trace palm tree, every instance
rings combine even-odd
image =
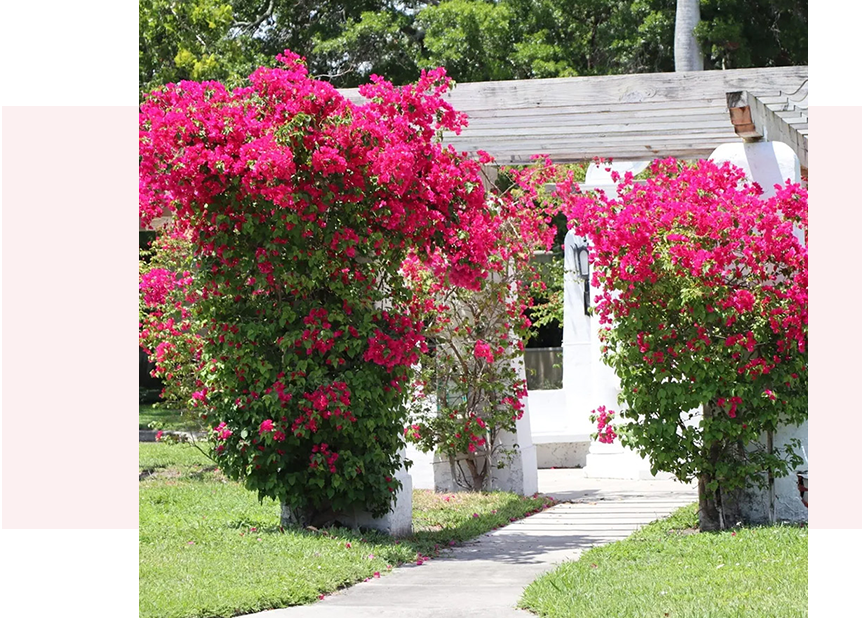
[[[700,46],[695,36],[694,29],[700,20],[700,0],[677,0],[675,24],[674,54],[675,60],[675,72],[703,70],[704,64]]]

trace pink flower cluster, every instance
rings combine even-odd
[[[147,307],[158,307],[166,302],[169,292],[176,288],[175,274],[165,269],[156,268],[142,274],[139,286],[140,292]]]
[[[344,382],[337,381],[327,385],[320,386],[313,391],[302,394],[306,404],[299,405],[299,413],[292,423],[290,430],[296,436],[300,437],[318,432],[322,421],[329,421],[336,431],[341,431],[345,423],[355,423],[357,419],[350,410],[351,402],[350,391]]]
[[[404,428],[404,432],[405,436],[409,436],[418,441],[421,439],[421,432],[420,434],[421,427],[416,424],[412,424],[409,426]]]
[[[481,340],[478,340],[475,345],[474,350],[474,356],[478,359],[484,360],[490,363],[494,362],[494,357],[492,353],[491,346],[487,343]]]
[[[341,330],[331,331],[332,324],[327,320],[328,312],[326,308],[313,309],[302,321],[307,327],[300,337],[295,340],[294,345],[299,348],[305,347],[306,355],[310,355],[316,352],[325,355],[334,347],[338,338],[345,333]]]
[[[653,163],[652,177],[643,184],[635,184],[630,176],[622,180],[617,196],[581,193],[570,178],[558,185],[558,192],[576,233],[590,238],[593,282],[605,290],[595,298],[601,324],[632,317],[641,324],[651,324],[646,312],[651,311],[664,322],[655,329],[641,328],[627,344],[638,348],[644,366],[654,368],[659,376],[678,377],[684,354],[702,366],[722,366],[753,381],[769,375],[782,365],[785,373],[806,352],[808,327],[808,251],[797,235],[807,233],[807,192],[798,185],[777,186],[774,196],[765,199],[759,186],[745,183],[743,172],[727,163],[720,165],[705,160],[689,166],[670,159]],[[672,282],[690,282],[691,298],[670,298],[678,294]],[[731,398],[729,414],[734,417],[737,405]],[[694,375],[685,377],[694,383]]]
[[[321,466],[325,466],[332,473],[336,473],[336,468],[335,463],[339,458],[339,454],[332,451],[327,443],[312,446],[312,454],[310,457],[309,469],[315,469]]]
[[[592,411],[590,417],[591,422],[597,423],[597,431],[596,438],[600,443],[609,444],[613,442],[617,436],[611,424],[615,415],[615,411],[607,410],[605,406],[600,406]]]
[[[721,407],[725,407],[727,403],[728,405],[727,413],[730,418],[735,418],[737,415],[737,410],[739,405],[743,403],[742,398],[734,396],[730,397],[721,397],[717,399],[717,404]]]
[[[216,438],[223,441],[229,438],[233,433],[227,426],[226,422],[222,422],[217,426],[212,429],[216,434]]]
[[[343,204],[357,203],[366,192],[380,195],[368,211],[369,233],[398,231],[397,243],[407,239],[430,255],[442,250],[448,256],[439,275],[451,275],[457,284],[474,285],[484,269],[494,236],[486,232],[492,219],[485,205],[478,164],[435,142],[436,133],[443,129],[458,133],[467,121],[441,98],[451,84],[442,68],[424,72],[416,84],[397,88],[379,77],[359,90],[369,101],[362,106],[349,102],[328,83],[311,80],[300,57],[288,51],[279,56],[282,68],[258,68],[250,77],[251,86],[230,91],[218,82],[181,82],[150,93],[140,108],[140,214],[142,226],[172,211],[181,230],[189,229],[202,248],[217,253],[227,266],[239,263],[217,240],[220,234],[252,224],[254,215],[241,205],[261,199],[273,207],[261,215],[281,221],[290,229],[296,225],[294,215],[303,221],[316,221],[333,207],[327,192],[338,191]],[[331,243],[353,256],[363,242],[358,230],[343,230]],[[276,266],[267,255],[260,255],[257,265],[272,286]],[[280,138],[280,130],[291,123],[305,132],[300,141]],[[309,160],[297,159],[299,150],[309,150]],[[211,206],[230,195],[218,213]],[[330,178],[333,184],[321,187],[317,178]],[[458,229],[448,224],[455,219],[462,222]]]
[[[363,359],[385,367],[390,370],[397,366],[405,365],[410,366],[417,362],[420,352],[425,352],[427,348],[422,332],[424,327],[421,321],[414,320],[407,316],[397,316],[384,311],[379,321],[385,330],[378,328],[368,342],[368,348]]]

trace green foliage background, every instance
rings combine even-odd
[[[371,74],[382,75],[397,85],[416,80],[422,68],[442,66],[459,82],[672,71],[675,0],[450,0],[425,2],[416,0],[143,0],[139,4],[139,79],[141,92],[178,80],[220,80],[230,86],[239,85],[255,66],[271,64],[275,55],[287,48],[308,58],[311,73],[340,87],[352,87],[367,82]],[[705,68],[734,68],[807,64],[808,0],[701,0],[702,21],[697,30],[705,53]]]

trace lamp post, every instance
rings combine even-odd
[[[589,267],[588,257],[589,253],[587,239],[583,237],[576,237],[575,243],[573,248],[575,255],[575,262],[578,277],[583,281],[583,296],[584,314],[589,316],[590,298]]]

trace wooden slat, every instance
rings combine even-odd
[[[513,125],[506,127],[487,127],[481,128],[471,127],[469,134],[463,131],[462,136],[467,136],[471,139],[479,139],[483,138],[498,139],[519,135],[528,136],[534,136],[539,134],[576,137],[584,135],[655,135],[675,131],[686,132],[692,134],[703,132],[714,132],[727,130],[728,120],[721,117],[714,118],[709,121],[693,122],[654,122],[602,124],[596,124],[585,123],[573,124],[565,123],[554,126],[543,125],[535,126],[527,126]],[[460,137],[447,133],[454,140]]]
[[[774,114],[781,118],[788,120],[789,122],[794,121],[798,119],[802,119],[808,121],[808,115],[805,110],[796,110],[790,111],[776,110],[771,107],[773,106],[768,106]]]
[[[540,116],[471,119],[467,130],[472,132],[489,131],[502,131],[509,127],[530,127],[539,129],[572,127],[598,125],[616,125],[620,126],[649,125],[656,123],[687,124],[702,124],[727,123],[727,112],[723,107],[712,110],[684,110],[689,113],[679,113],[681,110],[659,110],[655,113],[643,111],[634,113],[614,112],[556,115],[552,117]],[[786,115],[792,112],[781,112]]]
[[[660,113],[664,111],[668,113],[678,112],[683,114],[690,113],[702,113],[719,109],[725,109],[725,97],[723,93],[722,97],[714,98],[693,98],[674,100],[663,100],[644,102],[636,102],[616,105],[602,104],[589,104],[563,105],[513,109],[492,109],[472,110],[466,113],[469,119],[495,119],[554,116],[576,114],[635,113]]]
[[[766,95],[795,92],[808,76],[808,67],[771,67],[720,71],[678,72],[522,80],[464,83],[458,84],[444,97],[459,111],[516,109],[568,105],[649,102],[665,100],[677,100],[690,97],[695,93],[706,98],[723,98],[726,91],[743,90]],[[362,101],[357,89],[343,89],[339,91],[351,100]]]
[[[533,145],[537,144],[564,145],[568,144],[579,145],[594,143],[600,140],[606,140],[608,144],[646,144],[650,142],[672,142],[691,141],[695,139],[734,139],[735,135],[729,124],[728,129],[718,130],[693,131],[689,133],[648,133],[629,135],[616,132],[594,133],[587,133],[575,135],[559,134],[552,134],[538,135],[532,138],[508,137],[502,137],[494,141],[494,148],[516,147],[522,144]],[[453,136],[443,140],[461,149],[470,144],[475,144],[477,148],[483,148],[481,144],[482,139],[463,134],[459,136]],[[605,144],[595,144],[600,148]]]
[[[592,148],[580,150],[570,149],[543,151],[539,154],[547,155],[554,161],[558,163],[566,163],[590,161],[595,157],[610,158],[619,161],[638,161],[649,159],[673,157],[681,159],[697,159],[709,157],[718,146],[729,141],[727,139],[710,142],[693,142],[675,145],[664,146],[660,149],[648,148],[617,147],[612,151],[605,151],[601,148]],[[513,152],[502,151],[493,153],[498,164],[507,165],[522,165],[531,163],[531,156],[519,151]]]
[[[691,73],[663,73],[495,82],[468,83],[458,85],[444,97],[458,110],[468,112],[480,109],[510,109],[583,104],[612,104],[674,100],[691,97],[694,92],[703,97],[717,97],[734,90],[748,90],[754,93],[775,94],[797,90],[808,75],[807,67],[783,67],[777,68],[695,72]]]

